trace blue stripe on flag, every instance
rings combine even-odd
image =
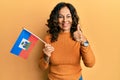
[[[23,49],[19,48],[19,45],[23,38],[28,40],[28,38],[29,38],[31,34],[27,31],[23,29],[15,43],[13,47],[10,52],[16,55],[19,55],[22,50]]]

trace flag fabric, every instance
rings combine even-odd
[[[38,38],[33,34],[29,31],[25,29],[23,29],[15,43],[10,52],[13,54],[14,54],[21,57],[25,59],[27,59],[30,52],[33,48],[38,40]]]

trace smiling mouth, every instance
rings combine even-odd
[[[69,22],[63,22],[62,25],[63,27],[67,27],[69,24]]]

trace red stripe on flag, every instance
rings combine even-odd
[[[34,35],[30,35],[29,39],[28,39],[31,43],[28,49],[29,50],[22,50],[19,56],[25,59],[27,58],[30,52],[35,45],[38,39],[38,37],[37,39]]]

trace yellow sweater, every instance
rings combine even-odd
[[[48,35],[45,37],[45,41],[53,46],[55,50],[51,53],[50,62],[49,64],[45,62],[44,57],[43,59],[43,55],[41,56],[40,61],[40,65],[41,69],[47,69],[49,65],[49,71],[48,76],[49,80],[77,80],[79,79],[81,75],[81,71],[82,69],[80,65],[81,56],[82,58],[84,63],[87,67],[91,67],[93,66],[95,62],[95,58],[90,47],[91,46],[85,47],[80,45],[80,42],[77,42],[71,39],[73,38],[70,37],[70,33],[63,33],[59,34],[58,40],[55,42],[51,43],[50,40],[50,35]]]

